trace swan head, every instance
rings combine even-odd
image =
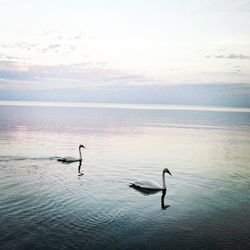
[[[79,149],[84,148],[86,147],[81,144],[80,146],[79,144]]]
[[[167,173],[171,175],[172,175],[168,169],[169,168],[164,168],[163,171],[163,173]]]

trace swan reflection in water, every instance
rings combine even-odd
[[[82,161],[82,160],[79,161],[78,172],[78,176],[81,176],[85,174],[83,173],[81,173],[80,169],[81,171]]]
[[[69,163],[79,162],[78,171],[79,175],[78,173],[79,176],[83,175],[80,170],[81,170],[82,162],[82,156],[81,149],[84,148],[85,150],[85,146],[81,145],[79,145],[79,158],[67,157],[58,158],[57,161],[59,161],[65,164],[71,164]]]
[[[162,210],[166,210],[166,209],[171,206],[169,205],[165,205],[165,198],[167,189],[160,190],[156,190],[144,189],[133,186],[130,185],[130,187],[139,192],[145,196],[152,195],[157,193],[161,191],[162,192],[161,199],[161,208]]]

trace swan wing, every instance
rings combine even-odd
[[[162,188],[162,186],[157,183],[153,181],[138,181],[130,183],[130,186],[140,188],[146,189],[161,190]]]

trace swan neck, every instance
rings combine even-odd
[[[81,148],[79,146],[79,150],[80,160],[82,160]]]
[[[163,172],[162,175],[163,189],[166,189],[165,174],[165,172]]]

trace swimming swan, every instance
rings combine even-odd
[[[172,175],[168,169],[166,168],[164,168],[162,174],[162,178],[163,186],[159,185],[160,184],[153,182],[155,181],[138,181],[130,183],[129,187],[130,186],[131,187],[151,190],[166,190],[165,175],[165,173],[167,173],[171,175]]]
[[[59,158],[56,160],[64,163],[66,163],[81,162],[82,160],[81,148],[86,148],[82,145],[79,145],[79,153],[80,157],[79,159],[71,157],[67,157]]]

